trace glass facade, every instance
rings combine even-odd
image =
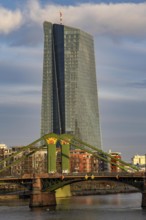
[[[95,65],[94,48],[93,40],[92,36],[78,29],[61,25],[44,22],[44,53],[43,80],[42,103],[41,128],[41,135],[51,132],[58,133],[68,133],[72,134],[86,142],[97,147],[101,148],[100,125],[99,121],[98,100]]]

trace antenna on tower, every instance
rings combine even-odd
[[[63,21],[62,16],[62,12],[60,10],[60,24],[62,24],[62,19]]]

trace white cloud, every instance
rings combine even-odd
[[[47,20],[54,23],[59,23],[59,11],[62,11],[63,15],[63,24],[81,28],[93,34],[105,34],[103,35],[109,34],[119,36],[125,35],[138,36],[146,36],[146,30],[145,26],[146,22],[146,3],[140,3],[138,4],[130,3],[104,4],[106,3],[98,4],[94,3],[90,4],[91,3],[85,4],[80,4],[73,6],[66,6],[51,4],[47,4],[43,6],[40,5],[39,1],[35,0],[31,0],[28,4],[28,16],[32,21],[42,25],[43,20]]]
[[[16,29],[17,28],[19,28],[22,22],[22,15],[20,11],[21,10],[12,11],[4,8],[0,6],[0,33],[8,34],[10,32]]]
[[[26,13],[27,13],[27,18],[28,18],[34,22],[38,23],[38,24],[42,25],[42,22],[45,20],[47,20],[51,22],[58,23],[59,19],[59,12],[63,9],[64,11],[65,7],[67,10],[67,7],[64,6],[64,7],[60,5],[52,4],[46,4],[43,8],[40,4],[38,0],[32,0],[28,2],[28,9]]]
[[[40,105],[41,103],[41,87],[39,86],[21,85],[13,86],[12,84],[9,88],[4,85],[5,86],[1,86],[0,91],[1,94],[5,94],[5,96],[1,96],[0,103],[1,106],[6,105],[10,105],[15,106],[24,104],[27,105]]]
[[[35,23],[38,25],[42,26],[44,19],[53,23],[59,23],[59,12],[61,11],[63,14],[63,22],[65,25],[74,26],[82,29],[92,34],[97,35],[125,36],[146,37],[146,30],[145,26],[146,22],[146,3],[138,3],[140,4],[132,3],[115,3],[107,4],[103,3],[99,4],[95,3],[85,3],[73,5],[65,6],[57,4],[49,3],[42,6],[39,0],[29,0],[24,8],[13,11],[0,7],[0,33],[8,33],[22,25],[22,21],[27,24]]]
[[[132,101],[139,102],[143,102],[145,101],[144,88],[143,90],[139,90],[137,89],[133,90],[125,89],[125,91],[120,89],[118,90],[119,89],[115,89],[111,90],[113,89],[107,90],[109,89],[104,88],[104,90],[99,90],[98,94],[99,94],[100,99],[104,100],[117,101],[123,101],[121,102],[125,101],[134,102]],[[133,94],[134,92],[134,96]]]

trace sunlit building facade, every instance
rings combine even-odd
[[[94,44],[92,36],[78,29],[58,24],[53,24],[48,22],[44,22],[44,52],[43,75],[42,100],[41,121],[41,135],[43,135],[52,132],[59,134],[64,133],[72,134],[90,144],[100,148],[101,142],[99,116],[98,101],[97,88],[95,64],[94,49]]]
[[[110,160],[110,170],[109,168],[110,172],[121,172],[121,168],[119,166],[121,165],[119,161],[117,161],[123,159],[121,157],[121,153],[119,152],[111,152],[111,151],[110,149],[109,153],[112,157]]]
[[[132,164],[135,165],[145,165],[146,163],[146,155],[137,155],[133,156],[132,160]]]

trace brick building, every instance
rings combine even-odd
[[[116,165],[120,165],[120,162],[115,159],[120,159],[121,161],[121,153],[117,152],[111,152],[110,150],[109,154],[112,156],[110,166],[110,171],[113,172],[119,172],[122,170]]]
[[[86,172],[98,172],[98,160],[95,158],[90,154],[82,150],[76,149],[75,150],[71,150],[70,153],[70,166],[71,172],[83,173]]]

